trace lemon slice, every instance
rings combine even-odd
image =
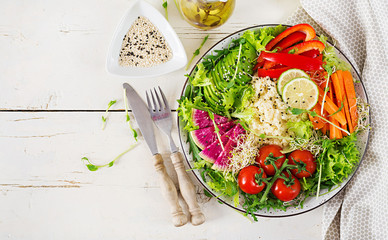
[[[277,89],[279,94],[282,95],[282,91],[284,86],[291,80],[295,78],[302,77],[309,78],[309,75],[302,70],[298,69],[289,69],[281,74],[277,82]]]
[[[294,79],[290,81],[284,86],[282,94],[282,98],[285,103],[292,108],[296,108],[308,110],[312,109],[318,101],[319,92],[317,86],[314,82],[307,78],[300,77]]]

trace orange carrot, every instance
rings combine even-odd
[[[325,124],[326,126],[326,122],[320,118],[318,116],[314,117],[310,115],[309,114],[309,118],[313,125],[313,128],[316,130],[321,129]],[[318,102],[311,110],[312,111],[314,111],[317,115],[321,116],[321,106]]]
[[[342,73],[342,71],[340,70],[331,75],[333,86],[334,92],[336,96],[336,100],[337,106],[338,107],[340,108],[342,105],[343,103],[343,109],[342,107],[341,111],[345,116],[346,118],[346,114],[345,109],[349,108],[345,106],[346,99],[345,96],[345,91],[343,86],[343,82],[342,75],[340,78],[340,76]],[[346,129],[347,129],[347,124],[341,124],[341,128]],[[351,128],[350,126],[349,129]],[[342,83],[341,81],[342,79]]]
[[[343,72],[342,70],[338,70],[337,73],[338,78],[340,87],[342,92],[343,92],[343,101],[342,99],[344,106],[344,110],[347,121],[348,129],[349,127],[349,132],[352,133],[354,132],[354,128],[352,123],[349,109],[349,105],[347,99],[344,85]]]
[[[334,114],[333,117],[341,124],[346,124],[346,119],[344,115],[341,111],[338,111],[339,109],[333,101],[328,95],[327,97],[326,95],[324,104],[324,108],[330,115]],[[319,87],[318,86],[319,94],[318,102],[322,103],[324,94],[324,90],[323,90]]]
[[[344,85],[346,95],[349,107],[349,110],[351,118],[353,128],[356,128],[358,120],[357,107],[357,103],[354,85],[353,79],[350,72],[348,71],[343,71],[343,75]]]
[[[329,125],[327,122],[321,129],[320,129],[323,134],[326,135],[327,131],[328,131]]]
[[[330,139],[340,139],[342,138],[342,134],[340,129],[337,128],[331,124],[330,125],[329,129],[330,133]],[[334,117],[335,116],[331,116],[330,118],[329,116],[329,121],[330,121],[335,125],[338,127],[339,127],[339,123],[338,122]]]
[[[330,121],[335,125],[330,124],[329,127],[329,135],[330,139],[338,139],[342,138],[341,130],[338,129],[339,125],[338,121],[334,118],[334,115],[329,117],[329,121]],[[328,87],[329,87],[327,95],[329,98],[333,100],[333,102],[336,102],[336,96],[334,95],[334,91],[333,82],[331,81],[329,81]],[[336,126],[338,127],[335,127]]]

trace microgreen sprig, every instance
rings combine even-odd
[[[350,131],[349,133],[347,130],[340,127],[339,127],[330,121],[323,117],[317,114],[316,112],[302,109],[296,108],[289,108],[289,111],[294,115],[299,115],[303,113],[308,113],[309,115],[313,117],[317,117],[323,120],[333,126],[349,135],[350,135]]]
[[[111,106],[112,106],[118,101],[114,100],[111,100],[113,101],[110,101],[104,115],[102,117],[102,130],[106,129],[105,128],[108,117],[108,112]]]
[[[224,146],[219,133],[219,129],[216,123],[215,124],[214,115],[211,111],[208,111],[209,116],[213,123],[215,131],[216,134],[222,148],[222,150],[224,150]]]
[[[87,168],[91,171],[96,171],[101,168],[106,167],[112,167],[116,161],[120,158],[125,154],[131,150],[135,147],[137,146],[137,142],[130,145],[130,147],[128,149],[121,153],[111,161],[109,163],[102,165],[96,165],[91,163],[90,160],[86,157],[84,157],[80,160],[84,161],[85,164]]]
[[[124,101],[125,111],[126,117],[126,121],[128,124],[133,134],[134,139],[137,141],[138,134],[137,134],[136,130],[134,130],[131,124],[130,119],[128,112],[128,101],[126,95],[126,91],[124,88],[123,91],[124,97],[123,95]]]
[[[259,203],[263,204],[267,199],[268,194],[270,190],[275,182],[279,177],[283,170],[287,167],[292,166],[287,164],[288,163],[288,159],[286,159],[283,164],[280,168],[280,169],[277,168],[275,164],[271,164],[274,166],[276,173],[275,171],[275,175],[274,175],[269,183],[270,184],[267,184],[265,191],[261,198]]]
[[[203,46],[207,40],[209,36],[208,34],[203,40],[201,44],[194,52],[192,57],[189,61],[187,65],[185,70],[187,71],[189,68],[192,62],[196,56],[200,54],[200,51]]]
[[[168,19],[168,10],[167,9],[168,5],[167,0],[163,0],[163,1],[162,5],[165,10],[165,14],[167,21]]]

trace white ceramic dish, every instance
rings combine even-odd
[[[314,209],[324,204],[340,192],[348,183],[351,180],[358,168],[358,165],[353,173],[342,183],[336,188],[329,192],[326,190],[321,190],[319,198],[313,197],[308,198],[304,203],[302,208],[288,207],[287,211],[270,209],[270,210],[263,209],[254,213],[256,216],[269,217],[284,217],[296,215],[304,213]],[[218,50],[226,48],[232,40],[240,37],[247,29],[254,30],[265,27],[272,27],[277,25],[263,25],[261,26],[257,26],[244,29],[232,34],[218,42],[203,55],[204,56],[211,54],[215,54],[215,50]],[[212,190],[202,178],[199,170],[193,170],[194,175],[207,191],[223,203],[228,206],[245,213],[245,210],[240,206],[234,206],[233,199],[224,196],[220,196],[220,194]],[[188,135],[187,131],[183,129],[184,125],[181,119],[178,118],[179,133],[182,149],[190,169],[194,169],[192,154],[189,151],[189,145],[186,141]],[[336,52],[340,58],[349,63],[352,67],[351,72],[356,81],[355,88],[357,96],[366,102],[368,102],[368,100],[365,89],[361,81],[360,75],[356,71],[347,58],[336,48]],[[363,157],[367,147],[369,136],[369,130],[366,130],[358,135],[358,140],[357,145],[360,152],[361,159],[359,164],[361,164]],[[184,93],[187,85],[187,80],[182,93]],[[240,197],[240,202],[244,200]],[[368,123],[371,121],[368,118]],[[203,60],[200,58],[199,62]]]
[[[149,4],[141,0],[137,0],[127,12],[121,21],[117,28],[113,38],[108,52],[106,65],[108,72],[120,76],[134,78],[153,77],[175,71],[183,67],[187,64],[187,57],[185,51],[181,42],[174,30],[162,14]],[[143,16],[149,19],[158,29],[162,33],[172,52],[173,57],[169,61],[153,67],[125,67],[119,65],[119,56],[123,39],[131,26],[138,16]]]

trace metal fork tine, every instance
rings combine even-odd
[[[154,98],[154,93],[152,92],[152,88],[150,91],[151,96],[154,106],[154,111],[160,111],[161,109],[159,104],[159,107],[156,103],[155,96]]]
[[[158,102],[160,107],[160,110],[164,110],[165,108],[165,107],[162,103],[160,99],[159,95],[156,89],[154,87],[154,91]]]
[[[150,112],[154,111],[153,110],[153,107],[150,101],[149,96],[147,91],[146,90],[146,95],[147,103],[149,111]]]
[[[159,85],[158,87],[160,92],[162,96],[162,98],[164,102],[165,107],[169,110],[170,110],[170,108],[167,100],[161,88],[160,87]]]

